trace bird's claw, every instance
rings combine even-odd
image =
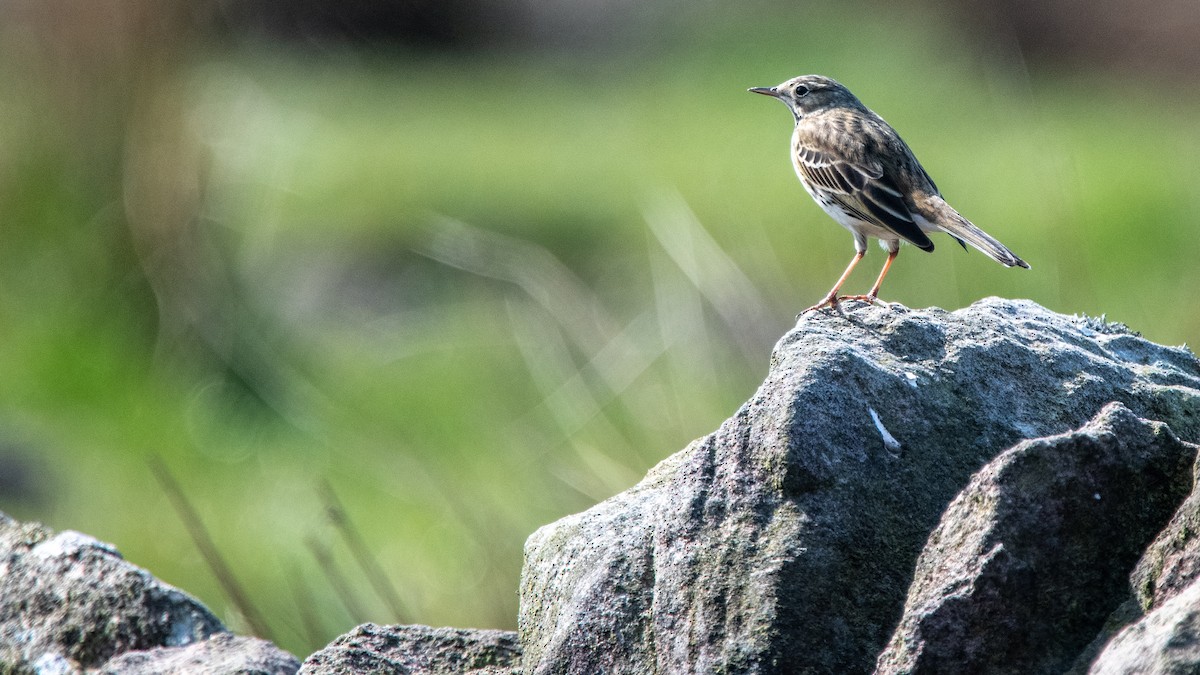
[[[806,313],[819,310],[828,307],[836,309],[839,301],[846,298],[840,298],[834,295],[829,295],[820,302],[801,311],[796,317],[798,321]]]
[[[877,296],[869,294],[865,295],[842,296],[839,300],[858,300],[873,305],[885,306],[887,304],[882,301],[878,300]]]
[[[877,297],[873,295],[849,295],[845,296],[829,296],[818,303],[801,311],[796,317],[797,320],[809,312],[820,310],[828,307],[836,310],[840,302],[850,300],[855,300],[867,303],[867,304],[884,306],[886,303],[879,301]]]

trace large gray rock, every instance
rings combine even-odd
[[[844,313],[811,312],[776,346],[767,380],[750,401],[716,431],[661,463],[639,485],[589,510],[546,526],[529,538],[522,580],[519,625],[526,673],[869,673],[901,617],[918,553],[949,502],[982,466],[1020,441],[1066,433],[1081,428],[1110,402],[1121,402],[1138,418],[1166,423],[1184,441],[1200,438],[1200,365],[1186,349],[1157,346],[1116,325],[1055,314],[1032,303],[991,298],[956,312],[848,305]],[[1106,615],[1112,606],[1080,609]]]
[[[1116,636],[1111,637],[1121,626],[1111,626],[1097,640],[1104,649],[1093,662],[1081,664],[1093,674],[1141,673],[1148,674],[1189,673],[1200,672],[1200,461],[1194,469],[1192,491],[1179,507],[1170,521],[1146,550],[1131,575],[1133,618]]]
[[[323,649],[309,656],[300,670],[301,675],[352,675],[362,673],[382,675],[516,675],[521,653],[516,634],[510,631],[439,628],[417,625],[381,626],[367,623],[340,637]]]
[[[1191,487],[1191,470],[1198,448],[1179,440],[1164,424],[1141,421],[1120,403],[1113,403],[1077,432],[1020,443],[988,464],[952,502],[921,553],[900,625],[878,663],[877,673],[1061,674],[1072,665],[1128,593],[1128,575],[1146,545],[1162,528]]]
[[[1171,520],[1146,551],[1133,572],[1131,580],[1139,606],[1145,613],[1155,609],[1193,585],[1200,576],[1200,462],[1196,467],[1198,475],[1193,475],[1193,489],[1177,510]]]
[[[1088,671],[1092,675],[1126,675],[1132,673],[1143,675],[1178,675],[1200,672],[1200,581],[1195,581],[1155,609],[1150,614],[1126,627],[1110,641]]]
[[[124,560],[112,546],[74,531],[54,532],[38,524],[21,524],[0,512],[0,672],[78,673],[85,669],[103,669],[121,655],[142,650],[155,650],[156,659],[226,632],[222,625],[200,602]],[[280,659],[292,659],[291,671],[273,670],[269,673],[295,672],[299,664],[291,656],[272,647]],[[264,672],[235,668],[238,659],[226,659],[224,672]],[[193,669],[176,670],[164,667],[151,672],[207,672]]]
[[[178,647],[160,647],[148,650],[127,652],[107,661],[96,675],[162,675],[166,674],[195,675],[294,675],[301,665],[296,658],[267,641],[253,637],[237,636],[227,633],[218,633],[205,640]]]

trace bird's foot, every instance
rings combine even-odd
[[[797,320],[807,313],[828,307],[837,311],[840,302],[850,300],[855,300],[867,303],[867,304],[884,306],[887,304],[879,300],[875,295],[852,295],[840,296],[830,295],[826,297],[820,302],[802,311],[796,316]]]
[[[878,300],[877,295],[871,294],[866,295],[862,295],[844,296],[838,299],[841,300],[858,300],[873,305],[885,306],[888,303]]]
[[[807,313],[819,310],[828,307],[832,308],[836,310],[840,300],[845,298],[841,298],[831,293],[818,303],[801,311],[795,318],[798,320]]]

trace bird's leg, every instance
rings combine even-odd
[[[876,301],[882,283],[893,261],[898,254],[898,249],[894,250],[889,250],[887,258],[875,283],[867,295],[847,296],[842,299],[855,299],[865,301],[872,304]]]
[[[857,250],[855,255],[843,273],[834,286],[824,299],[817,304],[810,307],[802,311],[799,316],[810,311],[817,310],[827,306],[836,307],[840,298],[837,295],[840,288],[848,278],[852,271],[865,254],[865,250]]]

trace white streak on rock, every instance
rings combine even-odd
[[[884,426],[877,412],[872,408],[868,408],[871,417],[882,438],[884,444],[887,449],[894,452],[900,449],[901,445],[890,433]]]

